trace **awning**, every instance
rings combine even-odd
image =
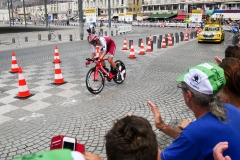
[[[151,14],[153,15],[149,16],[149,18],[163,18],[161,19],[166,18],[167,18],[175,16],[177,14]]]
[[[211,17],[214,18],[219,18],[220,16],[220,14],[224,16],[223,17],[224,19],[228,19],[231,18],[231,20],[240,20],[240,13],[214,13]]]
[[[148,16],[143,16],[143,19],[148,19],[150,17]]]
[[[207,13],[205,14],[210,16],[214,14],[214,10],[208,10],[205,12]]]
[[[171,19],[176,20],[184,20],[186,17],[186,15],[179,15],[176,17]]]

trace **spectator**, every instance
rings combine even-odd
[[[156,136],[149,121],[144,118],[135,116],[127,116],[119,120],[117,120],[113,127],[109,130],[105,136],[106,142],[106,149],[107,159],[110,160],[155,160],[159,159],[160,150],[159,152],[158,149],[158,145],[157,141]],[[90,153],[86,152],[85,156],[86,160],[99,160],[101,159],[97,156]]]
[[[226,103],[229,103],[235,106],[240,110],[240,60],[235,58],[227,57],[229,58],[225,58],[219,65],[222,69],[223,68],[226,79],[226,84],[223,88],[221,92],[221,100]]]
[[[237,45],[231,45],[227,47],[225,51],[225,58],[228,57],[232,57],[236,58],[240,60],[240,47]],[[214,58],[217,64],[220,64],[222,61],[219,57],[215,56],[214,57]]]
[[[206,63],[190,68],[185,72],[186,73],[177,79],[180,83],[177,88],[181,88],[185,103],[194,114],[197,120],[191,123],[181,132],[179,130],[167,125],[163,122],[159,111],[156,106],[151,101],[147,102],[150,106],[154,117],[154,123],[156,127],[165,133],[176,139],[173,143],[162,151],[160,156],[162,160],[177,160],[175,159],[183,160],[203,160],[201,159],[209,160],[213,160],[213,149],[216,144],[223,141],[229,141],[229,148],[224,152],[224,156],[227,155],[234,159],[240,159],[240,135],[240,129],[239,125],[240,119],[240,111],[235,107],[229,104],[221,104],[219,94],[218,94],[226,83],[223,69],[212,63]]]
[[[218,143],[214,148],[213,151],[214,160],[230,160],[232,159],[228,156],[223,157],[223,155],[222,155],[224,151],[228,148],[228,142],[222,142]]]

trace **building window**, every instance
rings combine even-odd
[[[160,5],[160,10],[165,10],[165,9],[164,5]]]
[[[184,4],[180,4],[180,10],[184,10]]]

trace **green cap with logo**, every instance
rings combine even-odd
[[[85,160],[84,156],[79,152],[75,151],[72,151],[68,149],[55,149],[57,150],[53,150],[42,152],[40,152],[33,154],[26,155],[18,158],[14,158],[13,160]]]
[[[184,82],[187,84],[192,88],[197,91],[201,93],[209,95],[218,93],[223,87],[226,83],[226,80],[224,74],[224,70],[220,67],[217,65],[213,63],[204,63],[190,68],[181,76],[176,80],[179,82]]]

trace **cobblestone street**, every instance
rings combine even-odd
[[[104,135],[111,127],[115,119],[121,118],[128,113],[147,118],[151,123],[156,133],[160,148],[163,149],[172,142],[171,138],[163,134],[154,127],[154,123],[153,116],[147,104],[148,99],[154,102],[158,107],[165,123],[177,126],[178,122],[186,118],[190,118],[194,119],[192,112],[187,108],[182,97],[181,90],[178,89],[176,80],[188,67],[205,62],[214,62],[213,56],[224,57],[224,50],[231,42],[231,33],[226,33],[225,41],[220,44],[210,43],[198,43],[196,38],[186,42],[175,43],[172,47],[158,49],[155,43],[153,52],[148,52],[144,55],[139,55],[138,39],[142,37],[146,49],[146,38],[150,35],[160,35],[170,33],[180,32],[181,30],[162,28],[133,27],[133,32],[126,34],[111,37],[115,40],[117,47],[114,59],[123,61],[126,67],[127,75],[126,80],[121,84],[105,81],[105,86],[100,94],[94,95],[87,90],[85,82],[86,75],[88,71],[92,66],[85,67],[85,59],[89,57],[92,49],[86,40],[80,41],[48,43],[40,46],[35,43],[25,48],[8,47],[0,50],[0,159],[10,159],[31,153],[40,151],[49,150],[50,141],[52,137],[60,134],[70,136],[76,137],[79,143],[85,144],[86,151],[93,152],[106,160],[104,141]],[[11,66],[11,56],[13,50],[19,65],[23,69],[23,73],[27,83],[28,89],[35,95],[25,100],[21,100],[14,98],[18,92],[18,74],[13,74],[9,73]],[[69,82],[60,86],[50,84],[54,81],[54,65],[53,61],[54,53],[54,47],[58,45],[61,62],[60,65],[64,79]],[[122,50],[123,42],[125,37],[129,46],[129,39],[134,41],[135,54],[137,58],[133,59],[129,59],[129,50],[126,51]]]

